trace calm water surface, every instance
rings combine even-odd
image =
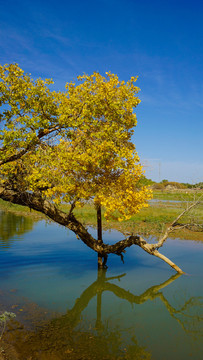
[[[30,218],[2,212],[0,214],[0,311],[13,311],[16,315],[16,319],[7,325],[7,330],[4,334],[4,340],[15,346],[21,359],[158,359],[202,359],[203,347],[202,307],[203,289],[203,243],[199,242],[169,239],[163,247],[162,252],[180,266],[188,274],[179,276],[163,262],[146,254],[137,247],[133,247],[126,252],[124,265],[118,256],[113,255],[108,259],[108,271],[97,272],[97,255],[77,239],[73,233],[55,224],[42,221],[34,221]],[[104,233],[104,240],[110,243],[123,239],[123,235],[115,231]]]

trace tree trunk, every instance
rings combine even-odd
[[[97,237],[98,243],[100,246],[103,242],[102,237],[102,224],[101,209],[101,205],[97,205]],[[98,253],[98,268],[103,268],[103,259],[101,253]]]

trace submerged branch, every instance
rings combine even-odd
[[[121,256],[121,252],[124,252],[125,248],[133,245],[137,245],[140,247],[149,254],[159,258],[165,262],[169,265],[175,270],[179,273],[181,274],[185,273],[179,267],[168,258],[164,255],[159,252],[158,250],[154,249],[154,244],[150,244],[146,242],[147,241],[142,238],[142,236],[138,236],[138,235],[134,236],[133,235],[128,238],[124,240],[120,241],[113,245],[105,245],[105,249],[106,253],[114,253]]]

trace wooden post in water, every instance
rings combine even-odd
[[[101,205],[97,205],[97,235],[98,243],[101,244],[103,243],[102,236],[102,222],[101,209]],[[103,266],[103,262],[101,254],[98,253],[98,268],[102,268]]]

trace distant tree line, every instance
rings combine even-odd
[[[203,189],[203,182],[200,182],[195,184],[185,183],[181,183],[173,181],[169,181],[166,179],[165,179],[160,182],[156,182],[152,180],[147,178],[144,175],[140,177],[139,186],[144,186],[148,185],[152,187],[155,190],[163,190],[170,186],[177,189]]]

